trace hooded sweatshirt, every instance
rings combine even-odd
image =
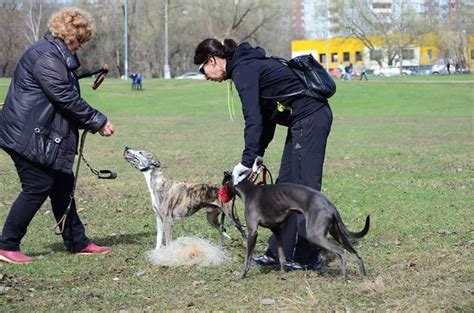
[[[274,97],[299,91],[306,89],[292,70],[278,60],[266,57],[265,50],[259,47],[255,48],[245,42],[237,46],[232,57],[227,63],[226,70],[228,79],[232,79],[239,94],[245,121],[244,136],[245,146],[241,162],[244,166],[251,167],[256,157],[264,155],[265,150],[272,139],[274,135],[276,124],[287,126],[309,115],[321,107],[320,101],[304,96],[280,97],[276,99],[265,99],[261,97]],[[291,107],[291,112],[289,109],[281,111],[277,109],[277,101],[287,107]]]

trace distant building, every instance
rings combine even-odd
[[[352,63],[356,66],[364,65],[369,69],[375,69],[380,67],[377,60],[381,60],[382,65],[387,67],[387,60],[384,47],[385,45],[382,37],[371,36],[370,40],[377,48],[371,51],[365,46],[361,40],[353,37],[336,37],[328,39],[304,40],[299,40],[293,41],[291,47],[292,57],[311,53],[326,68],[326,58],[328,69],[334,69],[339,67],[341,63],[345,65]],[[402,50],[402,65],[416,67],[418,66],[433,65],[444,58],[437,46],[437,41],[440,39],[435,35],[431,34],[420,37],[419,43],[408,45]],[[474,35],[468,36],[468,42],[465,53],[468,57],[466,65],[471,69],[474,65]],[[394,65],[399,64],[399,60],[397,58]]]
[[[300,39],[304,38],[309,39],[316,39],[329,38],[350,35],[342,28],[340,10],[344,8],[346,15],[350,15],[352,7],[340,5],[340,1],[330,0],[289,0],[293,7],[294,13],[293,26],[295,35],[294,38]],[[388,23],[395,17],[400,16],[402,11],[407,8],[422,16],[429,16],[444,21],[454,14],[460,8],[469,8],[474,11],[474,0],[373,0],[358,0],[360,4],[365,3],[379,17],[381,21]]]

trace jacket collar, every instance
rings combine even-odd
[[[243,42],[237,46],[231,59],[227,62],[226,69],[227,76],[226,79],[231,77],[233,71],[241,61],[252,59],[266,59],[266,53],[264,49],[260,47],[253,48],[248,42]]]
[[[71,52],[66,46],[64,42],[60,39],[53,37],[51,33],[48,31],[44,36],[45,39],[56,47],[61,54],[69,70],[73,71],[80,67],[80,63],[78,59],[77,55],[71,53]]]

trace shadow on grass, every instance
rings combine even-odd
[[[99,245],[113,246],[116,245],[143,245],[142,237],[150,237],[154,238],[155,233],[151,232],[144,232],[129,234],[123,234],[111,235],[103,237],[96,237],[90,240],[95,243]],[[54,252],[65,251],[64,244],[59,241],[49,245],[49,249]],[[39,252],[31,254],[31,256],[43,255],[49,252],[43,251],[44,252]],[[153,247],[154,242],[150,243]]]

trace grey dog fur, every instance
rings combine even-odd
[[[351,243],[351,239],[364,237],[370,229],[370,216],[367,216],[364,228],[360,233],[354,233],[349,231],[343,222],[335,206],[320,192],[305,186],[288,183],[272,185],[257,186],[246,179],[234,186],[232,175],[228,172],[224,172],[223,184],[227,184],[231,196],[238,195],[245,204],[245,217],[247,228],[247,251],[243,271],[240,276],[241,280],[245,277],[250,267],[250,262],[256,241],[258,226],[268,228],[275,234],[278,244],[278,251],[280,266],[280,275],[284,275],[284,266],[286,262],[282,247],[281,225],[288,216],[295,211],[304,215],[306,222],[306,238],[311,242],[335,254],[339,258],[342,278],[346,280],[346,263],[344,254],[344,248],[355,256],[359,264],[359,269],[362,275],[366,275],[363,259]],[[328,232],[343,248],[330,242],[326,237]]]

